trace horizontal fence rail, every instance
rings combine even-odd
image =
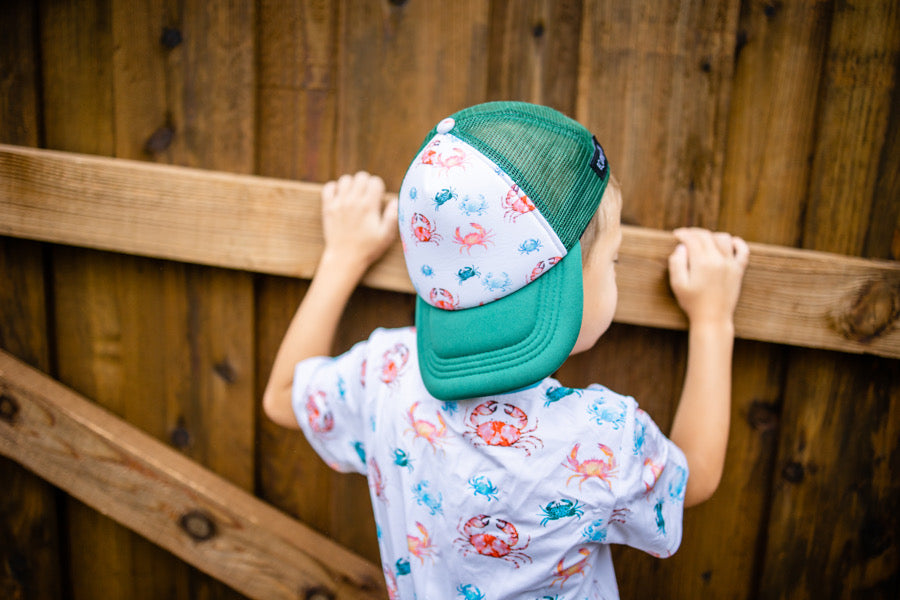
[[[385,598],[384,578],[379,568],[275,509],[8,354],[0,350],[0,454],[8,456],[75,497],[249,597],[258,599],[333,598]]]
[[[320,184],[316,184],[4,145],[0,145],[0,234],[56,243],[271,274],[308,278],[313,275],[323,244],[320,220]],[[751,243],[752,254],[735,318],[736,335],[746,339],[900,358],[900,330],[895,326],[900,313],[900,263]],[[638,227],[625,227],[617,272],[620,299],[615,318],[620,323],[683,330],[687,324],[667,284],[667,257],[676,243],[671,233]],[[413,292],[398,243],[369,272],[362,283],[371,287],[406,292]]]

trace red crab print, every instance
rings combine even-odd
[[[529,419],[527,414],[517,406],[505,403],[501,404],[493,400],[487,400],[473,409],[466,421],[467,431],[463,432],[464,437],[477,446],[510,447],[524,450],[526,456],[530,456],[533,449],[544,447],[542,440],[533,434],[537,427],[537,421],[529,428]],[[497,411],[501,406],[503,411]]]
[[[528,278],[528,282],[532,282],[545,272],[547,270],[558,263],[563,257],[553,257],[546,260],[539,261],[532,271]]]
[[[601,443],[598,446],[600,450],[608,459],[608,461],[601,458],[591,458],[580,462],[577,455],[580,448],[580,443],[575,443],[567,459],[561,464],[575,473],[568,478],[567,482],[567,486],[573,478],[580,477],[579,490],[583,483],[593,477],[595,477],[606,484],[611,489],[610,479],[615,477],[616,467],[616,461],[612,450],[608,447]]]
[[[443,445],[446,440],[446,424],[442,417],[440,411],[436,411],[438,425],[423,419],[417,419],[414,412],[421,403],[418,401],[411,405],[407,413],[409,423],[411,427],[403,432],[405,433],[412,432],[414,438],[422,438],[429,444],[434,452]]]
[[[505,210],[504,214],[504,218],[514,221],[522,215],[532,211],[536,208],[532,201],[520,189],[517,184],[513,184],[511,188],[502,202],[502,204]]]
[[[409,359],[409,350],[407,346],[401,343],[397,343],[391,348],[385,351],[382,358],[382,364],[380,376],[381,381],[389,385],[394,383],[404,369]]]
[[[368,482],[376,497],[387,505],[388,503],[388,499],[385,494],[386,487],[385,482],[378,464],[374,457],[371,457],[368,463]]]
[[[430,291],[429,296],[430,303],[436,307],[445,310],[456,310],[459,306],[459,301],[454,297],[452,293],[445,289],[441,288],[435,288]]]
[[[327,398],[325,391],[318,390],[308,395],[305,405],[309,426],[315,432],[320,434],[330,432],[334,426],[334,420],[332,412],[328,410],[326,402]]]
[[[584,558],[577,561],[567,567],[564,564],[565,558],[560,559],[555,569],[556,575],[551,583],[551,587],[557,583],[562,587],[565,582],[571,577],[576,574],[580,574],[584,577],[584,572],[588,566],[588,561],[590,557],[590,551],[586,548],[582,548],[578,551]]]
[[[433,243],[437,245],[442,236],[436,232],[436,228],[427,217],[419,213],[414,213],[411,219],[410,225],[412,234],[415,238],[416,244],[423,243]]]
[[[468,161],[465,151],[461,148],[455,146],[443,152],[439,152],[437,149],[440,145],[440,141],[434,141],[422,154],[420,161],[423,164],[438,167],[445,173],[454,168],[466,168]]]
[[[462,235],[460,226],[456,228],[453,242],[460,244],[460,254],[465,249],[470,256],[472,248],[479,246],[487,250],[489,244],[493,245],[493,239],[494,235],[492,230],[487,229],[481,225],[473,222],[469,224],[472,230]]]
[[[530,543],[530,536],[524,545],[519,545],[520,540],[517,528],[510,522],[491,516],[481,514],[471,518],[463,524],[461,519],[458,528],[461,537],[453,540],[464,556],[472,553],[476,553],[482,556],[502,559],[513,564],[517,569],[523,564],[532,562],[532,558],[523,552]]]

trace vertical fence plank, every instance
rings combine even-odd
[[[824,55],[831,6],[821,2],[796,2],[776,7],[758,3],[743,3],[736,42],[736,66],[730,111],[719,228],[755,241],[793,246],[799,239],[809,177],[808,157],[813,150],[819,77]],[[699,523],[729,523],[727,537],[711,536],[697,543],[699,557],[691,562],[703,577],[705,593],[713,597],[756,598],[771,494],[786,369],[786,349],[771,345],[737,342],[735,349],[732,423],[724,479],[719,491],[709,504],[691,511]],[[729,564],[728,573],[720,567]]]
[[[441,118],[464,107],[486,100],[489,5],[485,0],[467,0],[449,3],[363,1],[343,2],[339,44],[341,61],[339,69],[337,164],[340,171],[365,169],[383,176],[389,189],[397,189],[408,165],[425,135]]]
[[[492,3],[490,22],[488,96],[489,100],[521,100],[550,106],[570,116],[575,115],[582,9],[582,0],[529,2],[522,0],[504,0]]]
[[[609,156],[612,171],[621,182],[624,197],[623,221],[661,229],[689,224],[716,227],[725,147],[726,117],[730,94],[739,3],[725,0],[718,2],[648,3],[585,2],[580,54],[577,117],[595,133]],[[730,508],[719,502],[686,514],[682,550],[673,558],[663,562],[628,548],[614,550],[622,597],[696,597],[704,593],[714,570],[723,590],[741,590],[748,585],[748,565],[741,563],[749,549],[727,545],[719,536],[723,514],[730,514]],[[561,373],[577,383],[597,381],[635,397],[664,430],[668,430],[683,379],[686,343],[684,335],[615,325],[591,352],[567,363]],[[730,518],[725,526],[735,531],[741,526]],[[732,485],[740,486],[740,476]]]
[[[260,121],[258,142],[259,172],[263,175],[325,181],[334,176],[338,11],[329,3],[313,0],[296,3],[273,0],[262,3],[260,10],[259,50],[260,54],[258,91]],[[372,514],[367,505],[368,492],[365,480],[360,477],[336,473],[322,461],[300,433],[279,428],[260,414],[259,439],[259,491],[264,498],[321,532],[344,542],[351,548],[378,563],[378,551]],[[289,323],[308,287],[307,281],[267,277],[260,279],[257,289],[257,367],[260,389],[265,385],[276,352]],[[352,520],[340,507],[342,493],[357,500]]]
[[[0,499],[0,570],[0,598],[60,598],[62,593],[57,516],[57,500],[54,488],[9,459],[0,458],[0,479],[5,487]],[[0,240],[0,347],[47,373],[51,371],[44,275],[44,245],[6,238]],[[34,147],[39,143],[36,55],[36,8],[32,2],[17,1],[4,3],[0,10],[0,100],[0,141]]]
[[[897,361],[802,350],[791,350],[784,401],[784,413],[761,591],[764,597],[805,598],[828,596],[883,598],[896,597],[899,553],[895,534],[900,525],[894,505],[900,488],[892,475],[900,466],[897,442],[900,420],[897,406],[900,390],[896,377]],[[884,213],[883,203],[896,204],[896,197],[879,197],[880,180],[897,167],[896,143],[887,137],[897,131],[897,76],[900,65],[900,9],[894,1],[853,5],[840,3],[834,6],[825,64],[809,198],[803,234],[804,247],[855,255],[892,256],[894,249],[887,235],[867,239],[869,231],[883,231],[885,225],[871,221]]]
[[[113,154],[112,89],[110,57],[112,45],[109,17],[110,7],[108,1],[89,4],[42,2],[39,8],[43,87],[43,123],[47,147],[107,155]],[[65,513],[68,530],[67,565],[72,598],[120,597],[128,594],[128,587],[121,583],[130,576],[129,533],[76,501],[68,500]],[[58,376],[69,384],[86,392],[94,391],[92,386],[85,385],[84,378],[66,380],[65,348],[58,342],[66,340],[57,336],[55,349],[59,366]],[[83,336],[77,339],[86,347],[90,347],[90,339]],[[60,254],[57,249],[53,254],[54,262]]]
[[[60,379],[168,443],[249,490],[254,482],[253,294],[251,275],[98,253],[60,249],[55,254]],[[48,3],[42,10],[47,139],[50,147],[133,158],[159,160],[236,172],[252,172],[254,164],[254,9],[249,3],[226,7],[203,5],[133,7],[131,3],[115,1],[96,5]],[[229,588],[191,569],[139,537],[74,502],[69,510],[73,593],[74,597],[237,597]]]

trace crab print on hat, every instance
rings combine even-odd
[[[425,146],[408,171],[400,190],[400,232],[410,277],[419,296],[433,306],[445,310],[460,310],[488,303],[517,291],[548,270],[566,255],[565,247],[528,194],[494,163],[476,149],[447,131],[437,135]],[[479,279],[482,285],[472,285],[473,279]]]

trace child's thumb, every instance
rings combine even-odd
[[[678,244],[675,249],[668,258],[670,282],[673,289],[680,289],[686,286],[688,282],[688,256],[686,247],[682,244]]]

